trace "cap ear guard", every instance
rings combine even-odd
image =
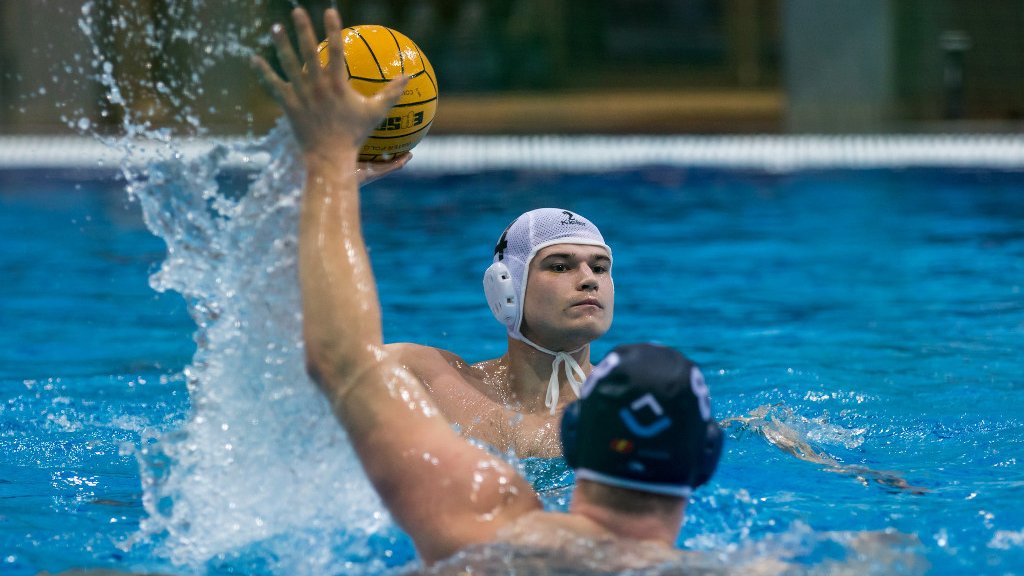
[[[724,436],[720,427],[712,418],[707,423],[705,442],[701,455],[698,468],[695,475],[694,482],[692,487],[695,489],[707,483],[713,475],[716,469],[721,456],[724,440]]]
[[[504,261],[504,252],[508,245],[507,235],[518,218],[506,227],[494,249],[495,261],[485,271],[483,280],[485,295],[489,307],[495,318],[511,332],[515,330],[520,308],[519,297],[510,271]]]
[[[690,389],[697,399],[699,416],[704,422],[703,442],[696,456],[693,485],[694,489],[706,483],[713,475],[721,456],[724,439],[724,434],[712,415],[708,388],[699,367],[693,365],[690,372]]]
[[[516,289],[510,273],[504,262],[499,261],[493,263],[485,272],[483,281],[485,294],[488,304],[495,318],[510,330],[514,330],[519,311],[519,300]]]

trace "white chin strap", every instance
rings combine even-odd
[[[551,373],[545,399],[545,406],[550,409],[550,413],[554,416],[559,398],[559,364],[563,365],[565,374],[570,387],[578,399],[580,395],[582,385],[585,381],[586,375],[579,363],[570,355],[582,350],[583,346],[570,352],[556,352],[543,348],[522,336],[521,340],[541,352],[554,356]]]

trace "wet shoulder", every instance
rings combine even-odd
[[[443,349],[412,343],[396,343],[386,345],[385,349],[389,355],[414,374],[425,381],[442,377],[452,378],[458,377],[467,382],[471,379],[480,378],[481,372],[458,355],[454,353]]]
[[[386,345],[386,351],[419,379],[449,421],[463,427],[495,419],[494,411],[498,409],[497,402],[488,391],[484,382],[486,374],[478,367],[470,364],[456,354],[446,350],[417,344],[402,343]],[[493,437],[489,435],[482,439],[491,441]]]
[[[450,351],[438,348],[414,343],[402,342],[386,344],[384,348],[390,356],[402,362],[406,362],[415,365],[431,365],[442,363],[455,367],[470,366],[461,357]]]

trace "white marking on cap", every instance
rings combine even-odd
[[[709,397],[709,391],[701,371],[694,365],[691,370],[690,381],[691,389],[697,398],[702,419],[706,421],[710,420],[711,416],[711,411]]]
[[[653,412],[658,416],[662,416],[663,410],[661,406],[651,394],[649,393],[636,400],[631,405],[631,409],[634,411],[638,411],[645,406],[649,406]]]

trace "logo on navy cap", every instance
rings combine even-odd
[[[626,426],[632,433],[641,438],[649,438],[659,434],[671,426],[672,420],[664,415],[664,411],[652,394],[647,393],[630,404],[629,408],[622,408],[619,413],[620,418]],[[646,424],[641,423],[637,418],[645,412],[653,413],[656,419]]]

